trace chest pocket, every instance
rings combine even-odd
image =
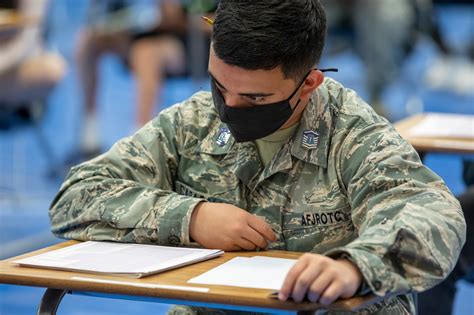
[[[282,223],[282,232],[284,239],[286,250],[293,251],[323,253],[330,249],[344,245],[355,239],[356,235],[355,229],[350,217],[350,205],[347,204],[335,209],[319,209],[317,203],[313,205],[307,205],[301,211],[287,212],[283,212]]]

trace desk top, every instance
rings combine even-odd
[[[212,285],[192,284],[187,281],[237,256],[249,257],[258,255],[294,259],[299,257],[302,253],[278,251],[242,252],[226,252],[223,256],[143,278],[137,279],[122,277],[53,270],[19,267],[11,261],[58,249],[78,243],[77,241],[70,241],[5,260],[0,261],[0,283],[44,287],[58,289],[116,294],[144,297],[148,297],[233,305],[249,306],[282,310],[303,311],[317,310],[321,308],[320,304],[310,302],[296,303],[292,301],[283,302],[269,297],[271,290]],[[372,295],[338,300],[327,308],[334,310],[357,310],[383,299]],[[211,289],[207,292],[200,292],[158,288],[148,288],[136,284],[156,284],[191,287],[205,287]],[[110,283],[90,282],[73,279],[76,277],[114,281]]]
[[[449,153],[472,154],[474,153],[474,138],[462,138],[442,137],[444,138],[436,137],[418,137],[410,135],[410,129],[414,127],[422,121],[429,114],[418,114],[395,123],[394,126],[404,139],[410,142],[418,152],[438,152]],[[436,113],[438,115],[444,115]],[[454,125],[453,128],[457,128]]]

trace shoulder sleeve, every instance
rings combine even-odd
[[[358,238],[346,246],[332,250],[326,254],[333,256],[349,255],[352,261],[357,264],[371,290],[378,295],[406,292],[411,290],[422,291],[439,283],[447,276],[454,266],[464,243],[466,230],[464,218],[459,204],[441,179],[421,163],[418,155],[411,145],[401,138],[391,125],[382,120],[368,123],[361,119],[349,132],[341,147],[339,161],[340,174],[352,208],[352,219],[358,232]]]
[[[181,148],[187,140],[188,131],[184,128],[182,103],[165,111],[131,137],[120,140],[106,153],[94,159],[73,168],[52,203],[49,212],[53,233],[59,237],[83,240],[110,240],[123,242],[152,243],[164,245],[189,244],[189,236],[188,232],[190,216],[195,206],[202,199],[179,195],[174,192],[174,183],[177,175]]]

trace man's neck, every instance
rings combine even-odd
[[[285,123],[279,130],[290,128],[292,126],[300,122],[301,119],[308,104],[310,103],[311,99],[306,102],[307,103],[302,103],[298,105],[299,108],[300,109],[293,113],[293,114]]]

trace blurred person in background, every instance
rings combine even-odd
[[[57,53],[46,49],[43,34],[46,9],[48,4],[46,0],[29,1],[25,0],[1,0],[0,5],[0,11],[3,17],[17,17],[18,23],[8,30],[0,33],[0,113],[2,117],[2,125],[8,126],[12,120],[8,118],[17,113],[29,115],[31,110],[39,110],[33,104],[43,104],[45,100],[59,80],[63,77],[66,67],[64,59]]]
[[[380,115],[387,116],[382,103],[381,98],[385,88],[398,77],[402,62],[415,46],[417,38],[420,34],[425,34],[431,38],[440,51],[445,54],[451,53],[441,37],[433,12],[432,0],[323,0],[329,17],[329,38],[348,31],[352,38],[351,44],[359,55],[364,63],[367,73],[366,83],[369,96],[369,102]],[[334,42],[338,42],[337,38],[332,42],[335,47]]]
[[[82,158],[90,158],[100,153],[101,142],[96,114],[98,81],[99,81],[98,63],[105,54],[113,54],[118,56],[133,73],[137,81],[137,112],[135,120],[135,130],[150,120],[153,116],[157,96],[165,73],[177,74],[185,72],[185,48],[183,38],[186,34],[187,24],[186,15],[180,2],[176,0],[137,0],[133,1],[121,0],[91,1],[89,11],[87,25],[80,34],[77,46],[77,62],[84,101],[85,111],[85,119],[82,132],[80,147]]]

